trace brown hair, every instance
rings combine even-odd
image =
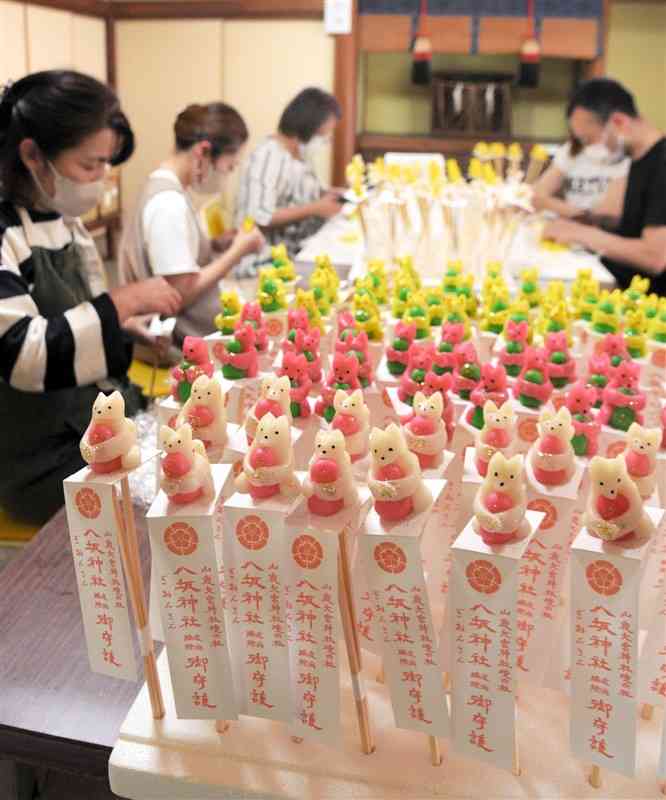
[[[582,152],[583,148],[583,143],[576,137],[570,132],[568,137],[569,151],[570,155],[574,157],[578,155]]]
[[[121,164],[131,156],[134,148],[134,135],[115,94],[110,88],[89,76],[71,70],[51,70],[31,74],[8,86],[0,95],[0,191],[5,199],[24,205],[31,204],[34,191],[32,179],[20,157],[19,146],[24,139],[33,139],[46,158],[52,160],[65,150],[76,147],[87,137],[107,128],[113,130],[118,138],[118,149],[111,159],[113,165]]]
[[[324,122],[332,116],[339,120],[341,116],[341,109],[335,97],[326,91],[314,87],[310,87],[301,91],[297,96],[292,99],[283,112],[279,124],[279,132],[286,136],[298,138],[300,142],[306,143],[310,141]]]
[[[204,105],[194,104],[189,106],[179,114],[174,125],[175,141],[177,150],[181,151],[189,149],[198,142],[205,141],[210,142],[212,158],[217,158],[223,154],[235,154],[247,140],[249,135],[246,124],[240,114],[232,107],[223,103],[211,103]]]

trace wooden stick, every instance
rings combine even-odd
[[[224,720],[217,720],[215,726],[217,734],[225,734],[228,730],[230,726],[228,721]]]
[[[115,489],[112,494],[118,529],[119,544],[136,624],[138,630],[144,665],[144,673],[149,694],[154,719],[162,719],[165,714],[163,698],[157,668],[145,597],[145,589],[141,569],[135,523],[128,478],[124,477],[121,483],[122,489],[123,507],[122,512]]]
[[[385,671],[383,663],[382,663],[379,668],[378,673],[377,671],[376,681],[381,684],[385,684]]]
[[[596,789],[600,788],[602,784],[601,777],[601,771],[599,766],[595,765],[592,768],[588,781],[591,786]]]
[[[647,704],[643,704],[641,711],[641,718],[645,720],[651,720],[653,716],[654,706],[646,703]]]
[[[437,737],[433,736],[428,736],[431,759],[431,764],[434,766],[441,766],[442,762],[442,756],[439,741]]]
[[[338,578],[339,588],[339,600],[342,624],[348,657],[361,741],[361,749],[364,754],[371,754],[374,750],[369,714],[361,670],[360,648],[356,628],[350,584],[347,580],[349,569],[344,531],[339,535],[338,562],[339,574]]]
[[[514,740],[513,763],[512,772],[515,777],[520,777],[521,771],[519,756],[519,751],[517,733],[517,728],[514,728]]]

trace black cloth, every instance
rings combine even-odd
[[[628,176],[622,216],[619,226],[614,232],[625,238],[641,238],[644,228],[666,226],[666,138],[662,138],[640,159],[632,161]],[[651,280],[651,291],[661,295],[666,295],[666,273],[653,277],[634,266],[604,257],[603,263],[615,277],[620,287],[626,288],[635,274],[647,275]]]

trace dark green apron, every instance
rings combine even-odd
[[[96,385],[36,393],[19,391],[0,380],[0,416],[2,420],[2,445],[0,449],[0,505],[16,518],[40,523],[48,519],[63,503],[62,480],[84,465],[79,452],[79,442],[89,423],[92,405],[99,391]],[[82,254],[74,240],[63,250],[55,252],[35,245],[31,240],[31,221],[21,212],[27,242],[31,249],[34,272],[34,285],[31,295],[41,315],[48,318],[58,315],[92,298],[83,270]],[[133,415],[140,408],[140,401],[133,390],[126,391],[132,384],[122,382],[118,388],[125,394],[127,415]]]

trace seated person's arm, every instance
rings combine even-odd
[[[103,293],[60,314],[48,317],[42,316],[18,267],[13,265],[1,265],[0,270],[0,377],[17,390],[36,393],[91,384],[108,377],[121,377],[126,373],[132,357],[120,324],[133,315],[144,312],[171,314],[176,312],[180,303],[179,295],[161,279],[156,278]]]
[[[245,207],[240,210],[243,216],[249,216],[256,220],[257,224],[263,228],[281,228],[311,217],[330,218],[339,212],[341,208],[337,193],[318,189],[313,194],[316,198],[308,203],[283,207],[279,207],[278,200],[277,184],[271,175],[261,178],[246,175],[245,180],[248,182],[243,193],[246,198]]]
[[[325,192],[319,199],[307,204],[282,208],[275,211],[272,215],[269,222],[266,227],[283,227],[310,217],[318,217],[327,219],[336,215],[341,210],[341,205],[338,199],[339,195],[334,192]]]
[[[552,163],[534,185],[533,207],[537,210],[547,210],[556,213],[562,217],[572,218],[582,213],[581,209],[555,196],[560,192],[566,176]]]
[[[146,208],[143,220],[145,238],[152,272],[163,277],[181,294],[183,306],[187,307],[207,291],[217,287],[218,282],[247,254],[262,249],[265,239],[257,227],[249,232],[239,229],[231,245],[225,252],[203,267],[198,267],[187,223],[188,212],[185,199],[177,192],[163,192],[153,198]]]
[[[612,260],[626,263],[636,267],[645,273],[656,276],[661,274],[666,268],[666,226],[644,228],[642,236],[638,238],[627,238],[612,233],[588,226],[580,226],[583,230],[579,243],[591,249]]]
[[[592,209],[583,213],[577,220],[583,223],[611,231],[619,225],[623,208],[627,182],[627,177],[623,176],[612,181],[609,185],[605,194],[597,205]]]

